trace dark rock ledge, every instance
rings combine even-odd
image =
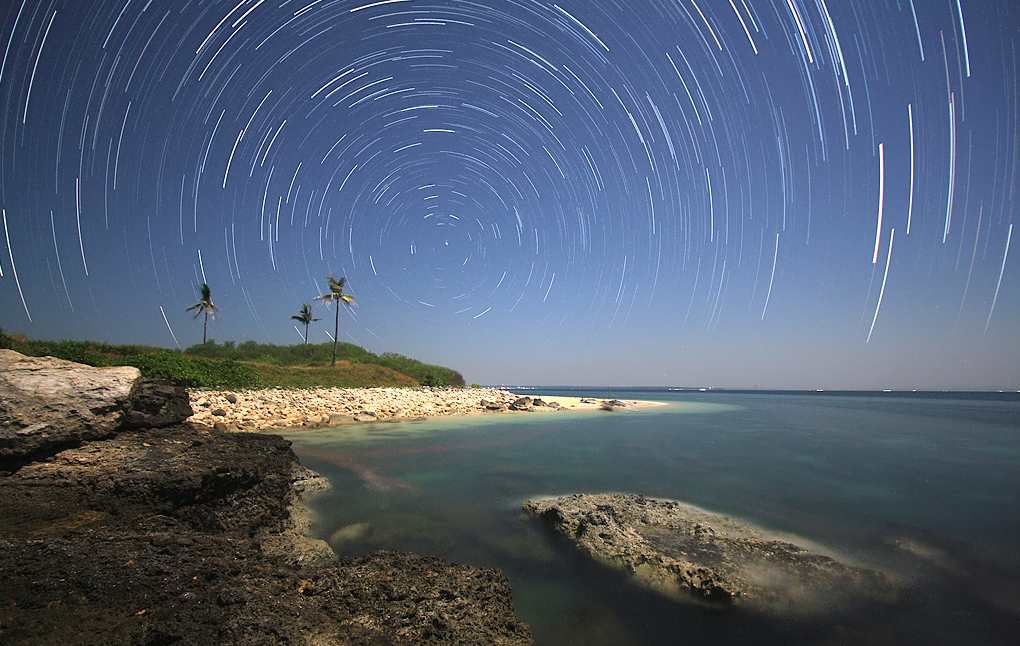
[[[894,601],[899,585],[885,573],[849,565],[789,542],[764,536],[761,530],[683,503],[622,494],[576,494],[558,498],[526,501],[523,510],[544,520],[552,528],[575,543],[578,548],[603,564],[629,571],[644,584],[675,599],[697,601],[719,608],[738,605],[757,611],[790,615],[813,615],[853,601]]]
[[[533,644],[527,627],[514,616],[510,585],[501,573],[398,552],[382,552],[359,558],[336,558],[326,544],[306,537],[307,521],[298,494],[321,487],[324,481],[300,466],[286,439],[271,435],[225,432],[178,422],[191,414],[186,392],[164,383],[146,383],[135,374],[102,375],[102,384],[83,366],[55,360],[25,360],[20,354],[0,352],[0,644],[124,644],[152,646],[174,644],[409,644]]]

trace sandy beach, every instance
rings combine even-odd
[[[190,392],[191,404],[195,412],[189,421],[209,426],[219,426],[227,430],[248,431],[289,428],[335,426],[349,423],[455,415],[504,413],[525,414],[571,410],[604,410],[610,408],[637,408],[660,405],[656,402],[577,397],[547,397],[537,394],[524,396],[505,390],[493,388],[449,389],[421,387],[417,388],[359,388],[271,389],[240,391],[219,391],[203,390]]]

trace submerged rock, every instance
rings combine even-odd
[[[701,601],[717,607],[739,604],[756,610],[789,614],[814,614],[850,599],[892,601],[896,592],[896,583],[883,573],[842,563],[833,557],[812,552],[803,546],[765,536],[761,530],[675,501],[656,500],[639,495],[609,494],[577,494],[553,499],[526,501],[524,511],[539,517],[599,562],[629,571],[647,585],[673,598]]]

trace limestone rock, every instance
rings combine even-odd
[[[247,431],[281,426],[320,425],[337,426],[365,421],[461,414],[483,411],[506,411],[509,404],[521,397],[511,392],[492,388],[464,389],[410,388],[338,388],[248,390],[238,394],[225,391],[194,391],[191,396],[195,412],[189,420],[210,428],[218,421],[230,421]],[[215,410],[225,410],[226,416],[214,415]],[[524,410],[535,410],[532,405]],[[365,411],[375,412],[373,417]]]
[[[0,350],[0,459],[20,459],[67,445],[111,435],[121,425],[133,384],[140,376],[140,371],[133,367],[96,368],[49,357],[27,357],[11,350]]]
[[[716,607],[740,604],[756,611],[796,615],[812,615],[855,600],[893,601],[899,588],[895,581],[881,572],[845,564],[830,556],[809,551],[806,547],[765,535],[763,531],[682,503],[622,494],[577,494],[553,499],[526,501],[524,511],[544,519],[548,525],[574,542],[578,548],[603,564],[629,571],[644,584],[674,599],[700,601]]]

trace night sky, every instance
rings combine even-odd
[[[1020,239],[1014,231],[1020,175],[1020,6],[1013,0],[382,0],[5,0],[0,9],[0,207],[0,327],[29,336],[186,347],[202,340],[202,323],[183,310],[198,301],[197,283],[206,282],[223,316],[208,326],[211,339],[287,344],[302,342],[291,316],[314,302],[310,341],[329,342],[333,313],[312,299],[327,290],[326,274],[343,275],[359,306],[340,312],[341,340],[459,369],[470,383],[884,389],[1020,389]]]

